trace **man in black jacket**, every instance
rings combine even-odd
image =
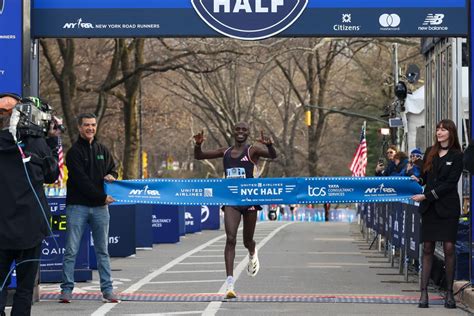
[[[0,209],[0,289],[3,289],[0,310],[0,315],[5,315],[4,308],[6,289],[8,285],[7,276],[14,260],[16,264],[17,285],[11,315],[30,315],[33,291],[38,269],[42,240],[51,233],[47,221],[50,216],[50,211],[43,188],[43,183],[54,183],[59,175],[57,148],[58,142],[59,130],[50,129],[48,138],[29,136],[20,137],[21,143],[17,144],[9,130],[11,113],[22,98],[11,94],[2,94],[0,99],[0,197],[2,205]]]
[[[113,158],[107,148],[95,139],[97,121],[94,114],[83,114],[78,117],[78,128],[80,136],[67,153],[66,158],[66,165],[68,169],[66,208],[67,227],[66,236],[66,244],[63,262],[63,279],[60,303],[70,303],[74,286],[74,270],[75,262],[84,230],[87,224],[90,226],[94,243],[100,280],[100,284],[104,302],[118,303],[118,299],[113,292],[108,245],[109,221],[110,217],[108,207],[114,200],[111,196],[105,194],[104,187],[104,181],[113,182],[118,176]]]

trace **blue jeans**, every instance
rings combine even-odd
[[[110,261],[108,251],[108,238],[110,214],[107,206],[91,207],[80,205],[68,205],[66,209],[67,230],[66,233],[66,245],[63,260],[63,271],[62,278],[63,282],[61,286],[62,291],[72,293],[74,286],[74,270],[76,257],[79,250],[81,239],[87,224],[90,226],[94,243],[97,260],[98,271],[100,278],[101,293],[111,293],[113,290],[111,275]]]

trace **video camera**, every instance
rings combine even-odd
[[[20,136],[36,136],[45,137],[50,129],[50,125],[54,123],[54,128],[60,129],[63,133],[65,131],[65,127],[61,124],[57,124],[55,117],[53,115],[53,109],[49,104],[37,97],[27,97],[21,99],[19,104],[14,107],[21,114],[17,125],[17,131]]]

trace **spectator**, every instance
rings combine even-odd
[[[394,170],[387,176],[405,176],[406,169],[408,162],[408,158],[405,152],[401,151],[399,151],[394,155],[393,159],[395,166]]]
[[[394,156],[397,152],[398,151],[396,146],[394,145],[390,145],[387,150],[386,152],[387,166],[384,165],[383,161],[378,160],[380,161],[379,162],[376,167],[375,171],[375,175],[378,176],[389,176],[395,169],[395,164],[393,160]]]
[[[410,154],[410,158],[405,170],[405,176],[411,176],[413,175],[418,178],[420,177],[423,164],[423,155],[420,149],[416,148],[412,150]]]

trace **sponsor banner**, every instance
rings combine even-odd
[[[153,243],[174,243],[179,242],[180,238],[180,224],[179,213],[180,215],[179,207],[174,205],[154,205],[152,212],[152,219]]]
[[[89,9],[85,8],[73,9],[33,9],[32,30],[32,37],[178,37],[227,36],[245,39],[259,39],[275,35],[282,36],[403,36],[466,36],[468,32],[468,15],[464,7],[445,7],[439,8],[426,7],[412,8],[307,8],[296,18],[287,17],[280,23],[275,20],[251,17],[254,12],[235,18],[214,18],[209,15],[202,19],[194,9],[165,8],[129,9]],[[272,15],[270,5],[268,13],[257,13],[262,16]],[[225,10],[225,5],[218,10]]]
[[[48,198],[51,214],[50,222],[53,234],[42,241],[40,268],[41,278],[42,282],[59,282],[62,280],[63,256],[65,251],[67,226],[66,209],[66,202],[64,197],[58,198]],[[90,236],[89,229],[86,229],[81,240],[78,253],[76,259],[75,270],[80,270],[89,271],[89,246]],[[78,281],[85,281],[91,279],[91,273],[79,277]]]
[[[405,234],[407,245],[407,257],[414,259],[419,259],[419,254],[421,238],[420,234],[421,232],[420,227],[421,229],[421,217],[418,211],[418,206],[410,204],[406,204],[406,211]]]
[[[136,254],[136,228],[135,217],[136,208],[129,205],[109,205],[110,218],[108,240],[108,249],[110,257],[127,257]]]
[[[201,207],[201,228],[204,230],[218,230],[220,227],[220,207],[218,206],[210,206],[204,205],[202,206]]]
[[[239,205],[284,204],[342,203],[371,202],[383,202],[408,200],[412,195],[422,192],[422,188],[408,177],[330,177],[326,178],[288,178],[246,179],[151,179],[116,181],[105,185],[107,194],[113,196],[117,203],[126,204],[134,204],[138,203],[149,204],[182,205]]]
[[[105,8],[192,8],[191,0],[100,0],[85,0],[75,1],[53,0],[36,0],[32,3],[34,8],[47,8],[52,9],[69,8],[73,9],[82,8],[92,8],[96,9]],[[466,0],[387,0],[383,1],[377,0],[369,0],[357,1],[356,6],[353,0],[333,0],[329,1],[319,0],[308,0],[308,7],[313,8],[348,8],[352,7],[379,8],[419,7],[466,7]],[[252,3],[257,0],[247,1],[243,0],[242,3]],[[223,1],[219,1],[233,3],[237,1],[229,1]],[[263,0],[262,3],[271,2],[268,0]]]
[[[23,1],[13,0],[0,0],[0,92],[10,92],[22,94],[22,37],[23,20],[22,5]]]
[[[401,246],[402,215],[402,204],[400,203],[391,203],[391,237],[391,241],[392,245],[396,247],[400,247]]]
[[[194,233],[199,232],[202,230],[201,219],[201,206],[189,206],[185,207],[185,233]]]

